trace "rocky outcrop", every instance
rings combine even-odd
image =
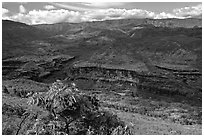
[[[46,56],[34,56],[30,55],[32,56],[25,56],[3,60],[3,77],[6,77],[3,79],[10,79],[23,78],[39,81],[44,78],[52,74],[52,72],[57,71],[58,71],[67,63],[71,60],[75,58],[73,57],[68,55],[64,55]]]
[[[191,97],[196,96],[201,94],[199,90],[195,88],[188,85],[181,80],[183,79],[177,79],[174,77],[162,76],[149,73],[139,73],[133,70],[108,68],[92,66],[87,66],[85,67],[74,67],[71,71],[67,72],[68,74],[73,76],[73,78],[78,79],[83,79],[85,78],[90,79],[96,81],[104,81],[110,83],[121,83],[126,84],[124,83],[130,84],[128,85],[133,84],[137,86],[140,91],[146,92],[150,92],[155,94],[171,96],[177,95],[182,96],[189,96],[187,97],[193,96]]]

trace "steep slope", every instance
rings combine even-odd
[[[7,42],[6,40],[19,42],[32,40],[41,39],[45,37],[49,36],[46,32],[36,28],[32,26],[27,25],[23,23],[11,21],[9,20],[3,20],[2,23],[2,27],[3,25],[2,30],[3,42]]]
[[[39,40],[45,38],[49,36],[50,35],[46,32],[31,26],[27,25],[23,23],[16,22],[7,20],[3,20],[2,23],[2,49],[3,58],[6,58],[14,56],[14,57],[16,56],[33,53],[36,49],[35,47],[31,47],[30,45],[31,45],[30,43],[35,40]]]

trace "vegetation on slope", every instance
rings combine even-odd
[[[60,81],[56,81],[58,82],[53,83],[48,92],[36,93],[28,99],[29,106],[26,111],[23,115],[24,117],[20,123],[19,129],[18,129],[16,134],[27,134],[32,135],[30,134],[41,135],[59,135],[64,134],[62,135],[78,134],[82,135],[83,134],[95,134],[99,135],[102,134],[106,135],[115,134],[131,134],[130,129],[115,115],[109,112],[101,110],[99,106],[100,106],[99,101],[95,96],[88,96],[81,92],[76,88],[74,83],[70,86],[65,85]],[[2,134],[7,134],[6,131],[9,131],[5,129]]]

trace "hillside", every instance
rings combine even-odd
[[[52,83],[61,80],[67,85],[75,83],[77,88],[85,95],[96,95],[101,104],[100,109],[105,110],[115,114],[130,127],[133,128],[133,134],[201,134],[202,118],[202,19],[188,18],[190,19],[135,19],[113,20],[91,22],[73,23],[42,24],[38,25],[27,25],[22,23],[5,20],[2,21],[2,57],[3,55],[2,66],[3,92],[4,94],[3,103],[5,107],[3,126],[5,133],[9,126],[9,122],[18,117],[14,122],[13,126],[20,123],[18,122],[24,118],[19,111],[24,111],[26,105],[19,102],[24,102],[32,95],[36,93],[47,93]],[[16,110],[14,103],[7,99],[12,98],[17,102],[20,110]],[[7,109],[15,109],[15,115],[5,113]],[[25,134],[23,130],[21,134]],[[159,123],[161,120],[163,124]]]
[[[42,39],[49,36],[50,35],[46,32],[31,26],[27,25],[23,23],[15,22],[7,20],[3,20],[2,23],[2,42],[3,58],[5,58],[15,56],[26,54],[30,54],[35,51],[36,48],[29,45],[27,45],[31,43],[31,41],[38,40]]]
[[[192,28],[195,26],[200,27],[202,27],[202,19],[192,18],[188,18],[190,19],[129,19],[113,20],[99,21],[76,23],[65,23],[49,24],[35,25],[33,26],[50,32],[56,34],[63,34],[67,32],[75,30],[79,30],[88,26],[107,29],[112,28],[119,28],[130,25],[130,27],[139,25],[144,24],[149,24],[153,25],[157,27],[169,27],[173,28],[177,27]]]

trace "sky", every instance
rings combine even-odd
[[[50,24],[62,22],[67,22],[76,23],[90,21],[98,21],[119,19],[140,18],[165,19],[163,18],[178,18],[180,19],[196,17],[202,17],[202,2],[2,2],[2,19],[17,21],[32,25],[35,24]]]

